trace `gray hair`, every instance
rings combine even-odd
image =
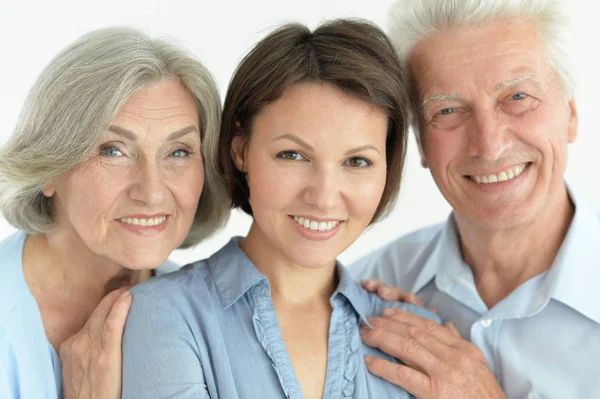
[[[42,195],[42,190],[57,177],[75,167],[91,153],[129,97],[137,91],[159,81],[171,79],[179,80],[195,98],[201,121],[202,154],[204,159],[205,182],[192,227],[181,247],[188,247],[196,244],[222,226],[229,216],[229,201],[223,180],[218,172],[218,138],[221,110],[219,93],[210,74],[202,64],[179,47],[164,40],[153,40],[140,31],[124,27],[113,27],[93,31],[83,36],[58,54],[42,72],[28,95],[14,133],[0,150],[0,210],[8,222],[17,228],[32,234],[50,232],[52,225],[50,199]]]
[[[536,21],[538,32],[545,44],[549,62],[560,78],[564,95],[567,99],[571,99],[575,91],[576,81],[572,55],[574,38],[569,14],[564,0],[396,0],[390,11],[389,35],[399,57],[403,69],[407,72],[408,84],[413,85],[408,66],[410,55],[417,43],[438,32],[448,32],[464,26],[474,26],[496,21],[514,20],[519,18]],[[419,133],[418,121],[416,117],[420,109],[419,99],[414,98],[414,88],[411,88],[412,126]]]

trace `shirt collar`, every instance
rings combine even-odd
[[[339,295],[345,297],[361,320],[368,325],[370,325],[367,321],[367,317],[372,316],[372,306],[370,302],[369,295],[351,276],[344,266],[342,266],[338,261],[337,272],[339,281],[338,286],[332,297],[332,302]]]
[[[259,272],[247,256],[241,249],[239,245],[243,241],[243,237],[233,237],[224,247],[213,255],[208,260],[208,267],[212,275],[223,305],[225,310],[239,299],[252,287],[261,281],[266,280],[265,276]]]
[[[463,269],[468,266],[463,262],[458,233],[452,213],[448,218],[430,254],[416,280],[412,288],[412,292],[418,292],[424,288],[436,275],[445,276],[449,273],[449,270],[456,270]],[[441,279],[443,285],[445,279]]]
[[[548,296],[569,306],[589,318],[600,323],[600,291],[597,286],[600,276],[600,215],[589,201],[576,190],[567,185],[569,196],[575,208],[573,219],[553,264],[551,268],[543,278],[542,289]],[[437,287],[446,291],[443,286],[447,283],[448,278],[460,273],[469,267],[463,262],[458,231],[453,215],[451,213],[428,259],[425,263],[413,286],[412,292],[417,292],[424,288],[435,277]]]
[[[256,268],[240,247],[243,237],[234,237],[220,250],[208,259],[208,267],[213,277],[223,305],[225,310],[238,300],[251,288],[262,281],[268,284],[266,277]],[[365,322],[371,308],[367,293],[351,276],[344,266],[338,263],[336,269],[339,281],[338,286],[331,298],[332,302],[339,294],[347,299],[361,319]]]
[[[551,297],[565,304],[598,323],[600,323],[600,290],[598,290],[598,282],[600,282],[600,214],[588,200],[579,192],[571,187],[567,186],[570,198],[575,208],[573,219],[552,267],[549,272],[549,276],[554,282],[551,292]]]

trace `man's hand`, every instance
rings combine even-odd
[[[484,355],[477,346],[463,339],[453,325],[443,326],[406,311],[391,308],[384,310],[382,316],[368,319],[373,329],[363,325],[361,332],[364,343],[380,350],[402,361],[405,365],[392,363],[380,358],[366,356],[365,361],[370,372],[394,384],[402,387],[420,399],[438,398],[445,399],[455,398],[468,399],[476,399],[507,398],[487,365]]]
[[[414,294],[402,290],[394,286],[385,284],[381,281],[377,279],[370,279],[366,280],[362,280],[361,285],[368,291],[376,294],[382,299],[386,301],[396,301],[408,303],[423,307],[424,305],[422,301]]]
[[[90,399],[116,399],[121,397],[122,367],[122,350],[121,346],[124,327],[132,301],[132,297],[127,288],[121,288],[110,293],[101,301],[81,330],[62,344],[59,351],[62,365],[63,393],[65,399],[81,398]]]

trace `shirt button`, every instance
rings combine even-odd
[[[481,325],[484,327],[488,327],[492,324],[492,320],[490,319],[484,319],[480,321]]]

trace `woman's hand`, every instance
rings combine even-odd
[[[59,351],[62,366],[63,392],[64,399],[84,398],[89,399],[116,399],[121,397],[122,369],[122,338],[124,327],[132,301],[131,293],[126,287],[113,291],[104,297],[81,330],[62,344]]]

